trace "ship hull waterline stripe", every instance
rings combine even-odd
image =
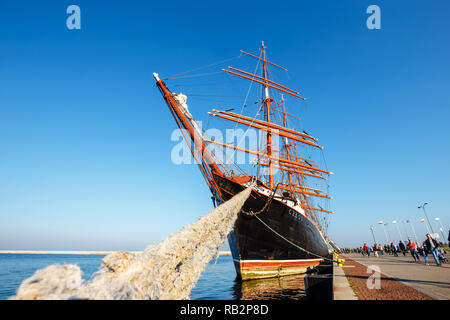
[[[302,266],[314,264],[318,264],[325,259],[310,259],[288,260],[242,260],[240,261],[233,259],[235,263],[239,263],[241,269],[252,268],[267,268],[282,266]]]

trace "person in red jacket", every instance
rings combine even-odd
[[[409,241],[407,245],[409,249],[411,254],[414,259],[415,262],[420,261],[420,259],[418,253],[416,249],[416,245],[409,239]]]
[[[370,257],[370,251],[367,245],[365,244],[367,243],[364,243],[363,248],[364,252],[366,252],[368,257]]]

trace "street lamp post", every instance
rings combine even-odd
[[[406,222],[410,224],[412,229],[417,242],[418,242],[418,238],[414,227],[411,220],[407,220]]]
[[[443,237],[442,243],[443,242],[445,242],[445,236],[443,232],[444,230],[444,228],[441,221],[439,217],[436,217],[435,220],[438,221],[439,221],[441,227],[440,230]]]
[[[376,240],[374,234],[373,225],[371,225],[370,228],[373,238],[374,242],[374,244],[376,244]]]
[[[422,208],[424,212],[426,218],[431,231],[431,233],[435,233],[434,232],[431,225],[425,209],[425,206],[429,203],[425,202],[423,205],[418,207],[418,209],[421,209]]]
[[[392,223],[396,225],[397,230],[399,234],[400,240],[403,242],[402,236],[396,220],[392,221]]]
[[[384,226],[386,234],[388,240],[388,244],[390,244],[392,242],[391,239],[389,231],[387,227],[388,223],[385,223]]]
[[[426,227],[427,233],[432,234],[432,233],[429,226],[428,225],[425,221],[425,218],[424,218],[419,221],[422,223],[424,223],[425,227]]]
[[[409,238],[409,236],[406,225],[405,226],[405,221],[402,220],[403,228],[404,226],[405,233],[407,237],[408,240]]]

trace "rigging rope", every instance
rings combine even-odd
[[[161,80],[178,79],[187,78],[203,76],[211,75],[216,74],[223,73],[220,71],[216,72],[214,72],[198,74],[183,76],[177,77],[165,78]]]
[[[231,60],[240,58],[242,56],[242,52],[240,55],[217,62],[207,65],[203,66],[193,69],[180,73],[169,76],[162,80],[171,79],[175,79],[174,77],[188,73],[189,73],[203,69],[216,65],[221,63],[226,62]]]
[[[242,105],[240,114],[244,113],[243,112],[243,110],[246,105],[247,100],[250,92],[253,85],[253,81],[251,81],[244,100],[243,105]],[[239,147],[239,146],[245,137],[250,127],[248,127],[239,141],[236,146]],[[255,69],[254,74],[256,74],[256,72],[259,66],[260,60],[258,60]],[[236,150],[233,150],[233,152],[231,155],[231,156],[233,159],[236,152]],[[234,130],[236,131],[237,127],[238,124],[236,122]],[[257,115],[259,111],[259,107],[256,113]],[[262,52],[260,53],[260,57],[261,59]],[[253,124],[254,120],[253,119],[251,123]],[[256,119],[256,114],[255,117]]]
[[[251,81],[248,89],[247,92],[246,96],[244,100],[243,105],[242,105],[240,114],[242,114],[243,110],[245,106],[251,89],[253,85],[253,81]],[[254,71],[253,74],[256,74],[258,68],[260,63],[260,60],[258,60]],[[237,127],[237,123],[235,126],[235,131]],[[259,57],[261,58],[262,51]]]

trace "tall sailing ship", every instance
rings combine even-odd
[[[254,59],[260,65],[260,75],[232,67],[221,69],[224,73],[250,81],[252,85],[260,86],[261,97],[256,107],[261,112],[252,117],[244,114],[214,109],[209,113],[211,117],[218,118],[234,125],[238,124],[258,131],[264,140],[256,150],[248,149],[239,145],[213,139],[207,135],[188,110],[186,95],[169,91],[168,79],[161,79],[157,73],[153,74],[157,85],[189,147],[211,192],[214,206],[224,202],[249,186],[253,188],[250,197],[245,203],[228,238],[237,274],[242,280],[264,278],[294,274],[305,273],[307,268],[317,265],[330,255],[329,247],[331,240],[326,236],[327,219],[319,217],[333,213],[320,206],[316,200],[326,200],[331,199],[327,191],[311,187],[314,181],[327,181],[331,172],[318,166],[316,161],[303,155],[308,148],[322,150],[316,138],[303,131],[297,130],[289,126],[289,118],[295,116],[287,112],[283,95],[293,96],[301,101],[305,100],[300,93],[270,79],[269,68],[286,69],[267,60],[266,48],[263,42],[258,55],[241,51],[241,55]],[[229,150],[246,153],[255,157],[250,170],[244,170],[243,165],[229,159],[225,161],[217,155],[217,147]],[[274,144],[275,139],[279,139],[280,143]]]

